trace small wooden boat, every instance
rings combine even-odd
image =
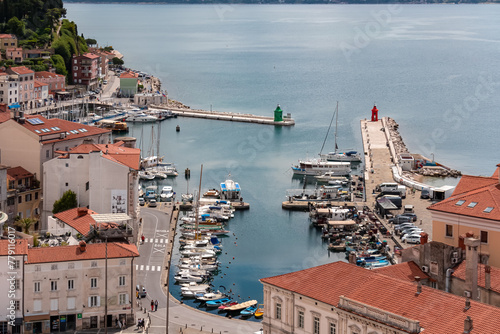
[[[239,304],[238,303],[234,301],[230,301],[232,302],[229,302],[219,306],[218,308],[219,310],[223,310],[228,307],[235,305]]]
[[[245,309],[249,307],[257,304],[257,300],[251,300],[246,302],[245,302],[231,306],[228,307],[224,309],[224,310],[228,312],[235,311],[240,311]]]
[[[209,308],[213,308],[218,307],[231,301],[231,298],[226,297],[218,299],[206,301],[206,307]]]
[[[255,317],[258,318],[262,317],[264,313],[264,306],[263,304],[259,304],[257,309],[254,314]]]
[[[203,197],[206,197],[219,198],[219,191],[218,191],[215,189],[211,189],[209,190],[203,194]]]
[[[258,308],[254,305],[255,306],[250,306],[246,308],[240,312],[240,315],[246,317],[254,315],[257,309]]]

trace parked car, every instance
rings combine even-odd
[[[402,237],[410,235],[419,235],[419,237],[421,233],[424,232],[422,229],[416,228],[418,229],[414,229],[406,230],[403,232],[402,233]]]
[[[429,199],[430,197],[430,195],[429,190],[424,189],[424,190],[421,191],[421,193],[420,198],[423,199]]]
[[[402,214],[399,216],[409,217],[413,220],[411,221],[416,221],[417,219],[417,215],[414,213],[410,212],[406,212]]]
[[[136,284],[136,292],[138,293],[138,297],[140,298],[144,298],[148,295],[147,294],[145,287],[142,285],[138,284],[137,286]]]
[[[397,231],[400,231],[409,228],[415,228],[417,227],[414,223],[406,222],[408,223],[399,224],[401,225],[397,225],[393,228]]]
[[[402,238],[402,242],[418,244],[420,244],[420,235],[407,235]]]
[[[140,197],[138,201],[140,206],[144,206],[145,205],[145,201],[144,198]]]
[[[103,84],[107,84],[109,82],[107,80],[103,80]]]
[[[411,221],[411,217],[404,216],[398,215],[396,217],[389,219],[389,223],[394,224],[401,224],[406,222],[410,222]]]
[[[152,207],[157,207],[157,201],[155,199],[151,199],[149,202],[149,205],[147,206]]]

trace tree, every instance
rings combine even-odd
[[[7,28],[10,33],[15,35],[19,38],[23,38],[25,34],[25,24],[22,20],[21,22],[17,17],[12,17],[7,23]]]
[[[112,58],[112,61],[113,65],[123,65],[124,63],[125,62],[121,59],[117,57],[113,57],[115,58]]]
[[[67,74],[67,72],[64,59],[61,55],[57,54],[53,54],[50,59],[53,65],[56,70],[56,73],[59,74],[66,76]]]
[[[89,38],[87,39],[85,39],[85,41],[88,46],[95,45],[97,44],[97,41],[95,39]]]
[[[23,218],[25,219],[20,219],[15,222],[15,225],[21,227],[22,227],[24,233],[29,234],[29,228],[33,225],[34,221],[30,218]]]
[[[76,208],[78,204],[76,195],[73,191],[69,190],[64,193],[60,199],[54,202],[52,213],[54,214],[68,210],[74,208]]]

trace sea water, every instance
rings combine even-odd
[[[281,210],[287,189],[302,187],[300,180],[292,178],[290,166],[300,158],[315,157],[319,152],[337,101],[339,105],[338,144],[341,149],[361,149],[359,119],[369,118],[371,109],[376,102],[380,116],[390,116],[400,124],[400,131],[410,151],[434,157],[439,162],[468,174],[491,175],[500,159],[498,140],[500,93],[499,79],[500,57],[500,7],[492,5],[163,5],[137,4],[66,4],[68,18],[77,22],[79,30],[87,38],[96,38],[101,46],[110,45],[124,54],[125,65],[159,77],[170,98],[180,101],[191,107],[271,116],[277,104],[297,121],[295,127],[284,127],[183,118],[172,119],[161,122],[160,155],[177,164],[181,176],[163,182],[172,185],[178,194],[198,188],[200,168],[203,163],[202,189],[215,188],[229,176],[241,185],[243,199],[251,205],[250,211],[237,212],[229,224],[230,236],[223,239],[222,270],[213,283],[216,288],[223,286],[234,293],[234,298],[262,300],[262,286],[259,279],[343,259],[343,255],[329,254],[317,230],[310,226],[307,213]],[[137,137],[145,152],[151,149],[151,125],[133,125],[130,135]],[[325,151],[333,150],[333,133],[329,134]],[[189,184],[182,175],[185,168],[192,169]],[[173,294],[179,297],[179,290],[172,288]]]

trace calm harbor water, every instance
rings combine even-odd
[[[500,159],[500,149],[497,145],[500,97],[499,90],[500,6],[491,5],[218,5],[66,4],[69,19],[74,20],[85,37],[97,39],[101,45],[111,45],[124,54],[127,66],[158,76],[171,97],[195,108],[270,115],[278,103],[296,119],[296,126],[287,128],[183,118],[161,122],[161,152],[167,160],[176,163],[180,172],[187,168],[191,169],[190,190],[198,186],[200,164],[204,165],[202,189],[216,187],[229,175],[242,186],[244,200],[252,205],[249,211],[236,213],[228,226],[234,235],[224,239],[223,270],[213,283],[216,287],[222,285],[244,299],[253,298],[262,301],[262,286],[257,279],[338,260],[337,256],[329,255],[316,230],[309,226],[306,213],[282,211],[281,206],[286,189],[301,187],[300,180],[291,179],[290,165],[300,158],[316,156],[321,147],[336,101],[339,101],[339,148],[361,150],[359,120],[370,116],[370,110],[376,101],[381,115],[396,118],[408,148],[413,152],[435,157],[437,161],[470,174],[491,175]],[[144,138],[143,149],[148,150],[151,126],[133,126],[131,135]],[[179,195],[189,186],[183,176],[165,182],[172,185]],[[180,132],[174,131],[177,124],[182,128]]]

